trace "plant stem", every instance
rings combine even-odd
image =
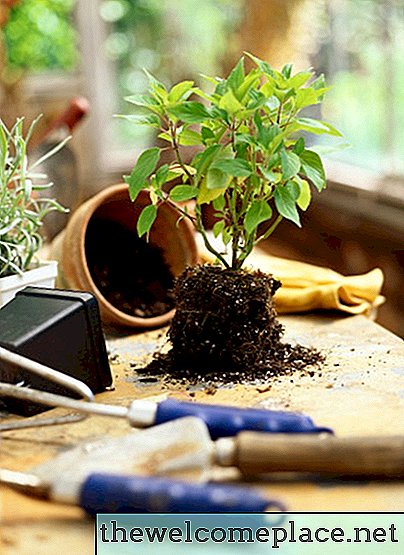
[[[274,222],[268,229],[263,236],[259,237],[256,242],[257,243],[262,240],[267,239],[275,230],[282,220],[283,219],[282,215],[278,215],[278,216]]]
[[[201,211],[199,206],[196,206],[196,214],[197,220],[196,229],[201,233],[206,249],[218,259],[222,263],[225,268],[229,269],[230,266],[223,256],[211,245],[207,236],[205,229],[203,225]]]

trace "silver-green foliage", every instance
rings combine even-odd
[[[25,137],[23,131],[23,118],[19,118],[11,129],[7,128],[4,122],[0,120],[0,277],[16,274],[21,274],[32,265],[34,256],[42,245],[42,238],[40,234],[43,218],[53,210],[66,211],[59,203],[52,199],[44,198],[39,195],[40,190],[46,189],[53,184],[46,182],[46,175],[34,172],[36,168],[56,151],[63,147],[65,140],[30,166],[28,162],[27,146],[37,119],[33,122]]]
[[[190,219],[203,237],[206,246],[225,266],[229,266],[222,253],[217,251],[209,241],[202,219],[201,206],[212,202],[217,220],[213,228],[214,236],[221,236],[225,245],[231,245],[233,268],[240,268],[257,243],[271,234],[284,217],[301,227],[299,210],[307,210],[311,200],[311,185],[320,191],[327,185],[321,157],[313,150],[307,148],[301,133],[306,132],[319,135],[341,135],[338,131],[326,122],[300,115],[303,109],[321,102],[327,90],[322,76],[316,78],[312,69],[292,74],[292,65],[286,65],[279,73],[267,63],[249,54],[254,64],[253,68],[246,74],[244,58],[240,59],[227,79],[206,77],[214,86],[214,93],[208,94],[196,87],[193,81],[183,81],[168,89],[151,76],[149,94],[129,97],[128,101],[140,108],[142,113],[126,117],[137,124],[146,125],[159,130],[159,137],[166,141],[175,154],[175,162],[158,167],[161,149],[154,147],[142,152],[130,176],[125,177],[133,202],[142,189],[150,191],[152,204],[144,209],[138,221],[138,232],[140,236],[149,232],[155,220],[159,205],[164,202],[174,203],[195,200],[195,214],[189,213],[186,208],[177,208],[182,216]],[[197,148],[198,152],[188,164],[184,161],[183,151],[181,147]],[[166,184],[180,176],[182,180],[167,193]]]

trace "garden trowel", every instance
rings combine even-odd
[[[404,436],[360,437],[338,437],[328,434],[270,434],[263,432],[243,431],[233,437],[227,437],[212,441],[205,423],[198,418],[190,417],[179,420],[175,430],[170,433],[172,448],[170,455],[159,460],[151,457],[154,462],[154,473],[159,474],[199,469],[201,479],[209,475],[209,471],[214,465],[222,467],[235,467],[245,476],[256,476],[268,473],[290,472],[297,473],[312,473],[320,475],[349,477],[404,478]],[[192,442],[188,442],[185,437],[195,438]]]
[[[327,434],[279,434],[244,431],[233,437],[227,437],[212,441],[207,424],[199,417],[189,416],[113,439],[105,439],[79,446],[60,455],[55,459],[35,469],[37,476],[45,477],[52,473],[65,476],[71,472],[76,477],[85,476],[91,472],[112,472],[124,474],[161,475],[203,481],[233,477],[239,473],[252,477],[268,473],[313,473],[318,475],[352,477],[404,478],[404,436],[360,437],[338,437]]]
[[[251,488],[222,484],[211,484],[199,483],[206,477],[204,465],[200,464],[179,474],[181,478],[153,476],[162,462],[178,456],[177,448],[196,452],[199,448],[199,441],[194,435],[193,425],[187,426],[187,421],[200,420],[193,418],[188,418],[167,423],[145,431],[133,432],[123,437],[104,439],[90,443],[85,443],[65,452],[27,472],[16,472],[0,468],[0,482],[33,496],[42,497],[61,503],[76,504],[91,514],[103,512],[154,512],[158,513],[173,512],[195,513],[204,512],[246,512],[283,511],[284,507],[280,502],[270,499]],[[180,434],[182,443],[176,444]]]

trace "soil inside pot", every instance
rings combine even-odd
[[[174,279],[163,257],[161,250],[142,239],[138,237],[135,230],[129,230],[118,223],[109,220],[93,217],[88,226],[85,245],[87,261],[90,272],[94,282],[105,298],[115,307],[125,313],[140,317],[154,317],[170,311],[174,306],[174,297],[172,291]]]
[[[158,354],[145,371],[150,375],[161,375],[163,381],[195,384],[202,383],[214,385],[230,383],[263,383],[276,376],[304,370],[311,365],[318,365],[324,358],[316,349],[281,342],[284,330],[278,319],[273,300],[273,295],[281,284],[272,277],[259,271],[250,272],[205,265],[189,268],[177,278],[175,284],[176,312],[167,336],[173,348],[167,354]]]

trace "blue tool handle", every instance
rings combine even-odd
[[[242,431],[256,431],[276,433],[306,433],[333,432],[329,428],[317,427],[310,417],[292,412],[273,411],[262,409],[252,409],[218,405],[202,404],[178,401],[174,399],[168,399],[158,404],[155,423],[158,424],[186,416],[197,416],[205,422],[212,438],[235,436]]]
[[[284,511],[283,504],[267,499],[248,488],[223,485],[207,484],[197,484],[162,478],[135,476],[118,476],[106,474],[93,474],[88,477],[82,486],[80,498],[80,506],[90,514],[103,513],[174,513],[247,512],[262,512],[269,509],[274,510]]]

